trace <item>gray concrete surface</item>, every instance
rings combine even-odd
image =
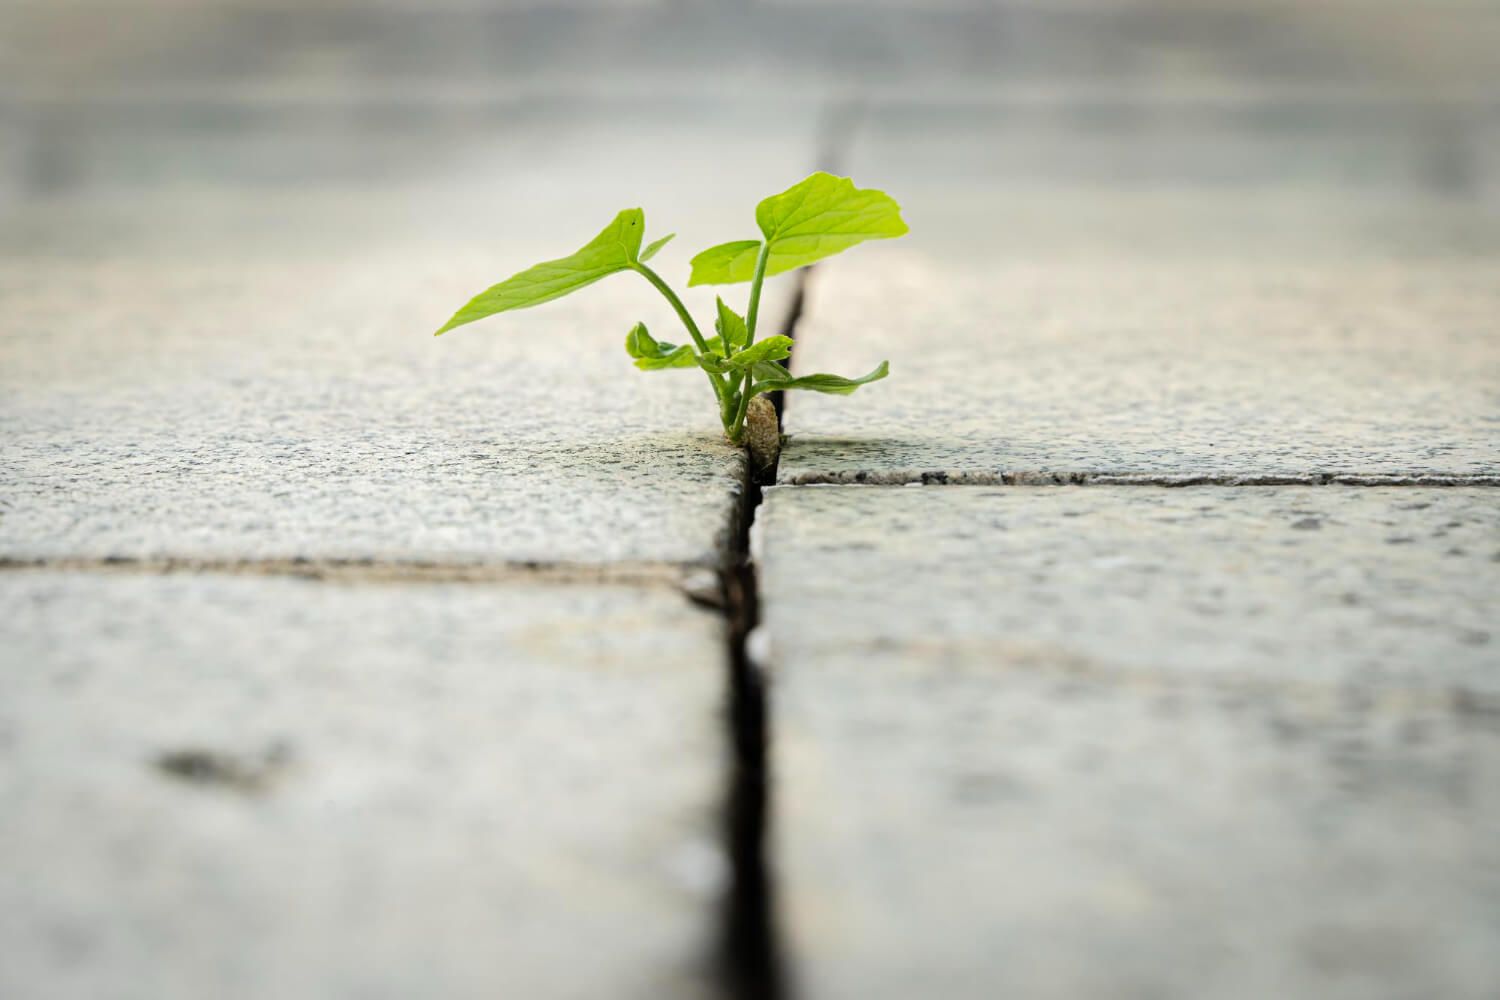
[[[0,238],[0,670],[7,694],[0,709],[0,994],[9,997],[695,997],[717,993],[727,877],[721,811],[730,789],[723,618],[693,607],[676,586],[684,564],[718,565],[741,504],[743,457],[721,441],[711,393],[698,372],[638,373],[622,348],[636,319],[672,340],[673,315],[642,280],[620,275],[561,302],[431,338],[467,297],[525,265],[575,250],[625,206],[643,205],[652,236],[680,234],[652,264],[682,288],[693,251],[752,231],[755,201],[800,177],[814,158],[816,108],[680,108],[500,107],[454,118],[384,104],[355,113],[299,99],[242,102],[179,86],[110,110],[106,94],[66,108],[5,104],[0,129],[23,140],[3,161]],[[726,164],[722,151],[741,127],[768,135]],[[786,314],[789,286],[778,281],[762,304],[768,323]],[[685,297],[706,322],[713,294],[696,289]]]
[[[287,578],[27,572],[0,573],[0,636],[6,695],[0,702],[0,993],[9,998],[188,997],[691,997],[707,995],[726,868],[718,837],[726,752],[721,622],[670,589],[539,584],[524,576],[487,585],[328,584]]]
[[[1316,478],[1329,475],[1472,478],[1500,476],[1500,345],[1493,322],[1500,296],[1492,276],[1500,262],[1500,164],[1493,155],[1493,95],[1464,101],[1279,97],[1240,91],[1220,100],[1186,88],[1145,100],[1126,97],[925,107],[874,101],[853,133],[844,169],[900,199],[912,234],[901,241],[858,249],[818,267],[799,332],[798,371],[863,372],[889,357],[892,375],[848,399],[795,393],[788,406],[781,482],[1003,481],[1019,477]]]
[[[758,524],[764,639],[774,717],[775,853],[792,966],[807,997],[1159,996],[1486,997],[1500,984],[1493,944],[1500,896],[1493,829],[1500,820],[1500,669],[1493,627],[1499,504],[1487,489],[820,487],[770,490]]]
[[[5,456],[0,551],[11,557],[375,558],[379,559],[717,562],[739,492],[743,459],[721,439],[711,390],[695,372],[636,373],[621,345],[634,316],[655,315],[646,283],[621,276],[560,309],[431,338],[431,330],[474,289],[429,267],[417,277],[398,255],[357,254],[331,265],[302,260],[256,266],[107,264],[81,271],[67,262],[12,266],[3,360]],[[78,314],[72,304],[84,286],[103,315]]]
[[[1357,228],[1344,250],[1327,231],[1313,248],[1244,212],[1136,202],[1097,207],[1093,246],[1068,245],[1068,233],[1042,236],[1029,253],[1006,236],[999,254],[913,244],[832,262],[817,276],[795,363],[800,371],[862,371],[889,357],[892,377],[848,399],[797,394],[790,401],[785,428],[791,436],[779,472],[782,483],[951,481],[998,482],[1027,477],[1114,477],[1161,480],[1345,476],[1467,479],[1500,477],[1500,346],[1492,320],[1500,309],[1495,233],[1440,209],[1441,220],[1415,222],[1375,210],[1365,224],[1394,223],[1386,246],[1356,248]],[[1181,226],[1131,249],[1129,231]],[[1388,246],[1403,233],[1429,246],[1408,254]],[[1088,213],[1074,205],[1060,225],[1089,228]],[[1016,223],[1033,231],[1048,226],[1039,212]],[[1464,233],[1482,242],[1476,251],[1461,248]],[[1224,234],[1199,240],[1218,220]]]
[[[423,178],[369,178],[342,191],[239,180],[186,199],[170,177],[109,184],[29,205],[0,240],[0,429],[0,555],[11,557],[377,558],[457,561],[718,562],[739,498],[743,459],[723,442],[711,390],[697,371],[638,373],[623,350],[624,331],[643,318],[661,339],[686,340],[667,304],[640,277],[620,274],[558,302],[433,337],[429,334],[471,295],[529,263],[571,252],[625,206],[645,205],[650,234],[681,233],[653,264],[684,289],[687,257],[704,245],[753,230],[753,203],[804,171],[813,157],[812,112],[789,116],[780,137],[717,175],[718,187],[683,183],[705,165],[706,152],[685,152],[651,174],[596,175],[605,157],[641,163],[673,135],[599,123],[528,145],[545,128],[516,125],[517,149],[490,138],[471,138]],[[243,150],[292,155],[297,145],[274,130],[256,140],[253,128]],[[790,287],[781,281],[768,291],[764,312],[772,325],[785,317]],[[713,295],[699,289],[687,297],[709,330]]]
[[[1467,0],[1409,9],[1363,0],[1302,9],[1282,3],[717,3],[119,2],[89,8],[22,0],[0,14],[0,626],[7,697],[0,700],[0,994],[59,996],[693,996],[728,982],[705,965],[725,925],[751,950],[759,927],[721,919],[720,797],[742,787],[723,762],[723,635],[669,587],[683,566],[721,558],[743,469],[718,437],[702,378],[631,370],[619,340],[637,317],[670,339],[671,318],[646,289],[619,277],[566,301],[431,340],[425,334],[471,293],[522,265],[572,249],[625,205],[643,204],[672,278],[699,247],[752,234],[752,205],[822,161],[899,197],[914,233],[822,266],[800,332],[797,367],[861,372],[889,354],[894,377],[849,399],[793,396],[783,482],[1372,477],[1491,479],[1496,475],[1496,10]],[[780,943],[809,996],[1487,996],[1494,993],[1496,740],[1493,670],[1494,503],[1477,491],[856,490],[773,491],[762,536],[773,702],[775,897],[789,903]],[[786,309],[783,278],[762,315]]]

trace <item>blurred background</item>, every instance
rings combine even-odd
[[[914,218],[958,183],[1001,199],[989,208],[1014,211],[1027,238],[1064,237],[1071,214],[1038,225],[1025,206],[1080,199],[1224,196],[1300,211],[1311,203],[1419,201],[1468,212],[1494,213],[1500,198],[1500,5],[1486,0],[1332,0],[1309,4],[1263,0],[660,0],[5,0],[0,6],[0,200],[6,253],[101,249],[111,241],[184,249],[215,242],[227,230],[277,246],[327,237],[331,217],[349,234],[435,234],[487,224],[516,228],[566,199],[600,211],[667,195],[680,217],[695,204],[760,198],[814,164],[859,169],[861,182],[902,189]]]

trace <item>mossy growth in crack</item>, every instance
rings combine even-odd
[[[625,336],[625,350],[639,370],[654,371],[682,368],[702,370],[710,383],[726,438],[735,445],[747,445],[761,467],[773,461],[767,406],[755,402],[767,394],[797,390],[846,395],[889,374],[886,360],[858,378],[825,373],[794,376],[786,363],[793,343],[787,330],[757,339],[762,288],[766,278],[800,269],[866,241],[899,237],[909,231],[896,201],[880,190],[857,188],[850,179],[820,171],[758,204],[755,215],[762,238],[723,242],[692,257],[689,286],[749,283],[748,303],[743,316],[718,297],[711,338],[706,336],[680,297],[648,263],[676,235],[671,233],[644,246],[644,214],[640,208],[623,209],[597,236],[573,254],[533,266],[476,295],[436,332],[440,334],[498,313],[539,305],[570,294],[615,273],[634,272],[651,284],[670,304],[692,342],[681,345],[655,338],[643,323],[637,322]]]

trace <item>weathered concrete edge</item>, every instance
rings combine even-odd
[[[37,555],[0,555],[0,572],[37,570],[155,574],[209,574],[299,578],[347,583],[496,583],[522,581],[545,583],[595,583],[676,586],[705,572],[720,574],[736,559],[735,544],[742,531],[744,500],[753,480],[745,450],[739,448],[731,475],[731,488],[724,494],[725,513],[702,554],[688,559],[640,559],[611,561],[492,558],[481,553],[429,556],[197,556],[166,554],[131,556],[117,554]]]
[[[193,574],[263,577],[287,577],[350,584],[463,583],[486,584],[516,582],[551,583],[586,583],[686,587],[696,574],[716,572],[717,566],[705,563],[641,562],[606,563],[534,562],[454,562],[413,560],[290,558],[215,559],[171,557],[102,557],[98,558],[0,558],[0,572],[57,571],[150,575]]]
[[[1402,474],[1303,473],[1299,474],[1205,474],[1101,473],[1082,471],[918,470],[858,471],[804,472],[777,479],[776,486],[847,485],[897,486],[908,485],[1040,486],[1071,485],[1185,487],[1190,486],[1307,486],[1330,485],[1381,487],[1500,487],[1500,473],[1465,475],[1414,472]]]

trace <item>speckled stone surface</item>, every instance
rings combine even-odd
[[[1368,997],[1491,997],[1500,981],[1495,941],[1500,862],[1500,669],[1492,612],[1500,581],[1500,508],[1491,489],[823,487],[769,490],[759,523],[764,641],[775,724],[775,861],[793,967],[808,998],[943,996]]]
[[[619,344],[632,316],[651,311],[650,288],[618,278],[572,304],[432,339],[428,326],[473,283],[437,279],[435,266],[408,286],[400,260],[358,257],[332,266],[301,260],[233,274],[218,266],[161,270],[120,262],[82,275],[66,265],[11,276],[0,369],[4,371],[0,551],[11,557],[124,556],[395,558],[604,562],[620,560],[715,561],[738,497],[743,458],[716,435],[713,396],[693,372],[637,374]],[[83,286],[104,314],[74,321],[68,302]]]
[[[682,290],[688,257],[700,247],[754,229],[754,201],[802,173],[813,156],[812,110],[788,110],[787,130],[705,184],[690,182],[716,160],[698,147],[647,173],[600,177],[597,165],[606,155],[642,162],[680,127],[700,140],[726,130],[691,115],[644,111],[632,124],[560,108],[551,124],[506,115],[422,172],[279,186],[238,177],[201,190],[170,175],[131,182],[110,176],[15,211],[0,244],[0,557],[358,558],[612,563],[617,561],[716,562],[738,505],[744,458],[723,442],[711,389],[700,371],[637,372],[623,350],[623,335],[637,319],[674,343],[687,339],[671,310],[642,278],[622,273],[543,307],[493,318],[435,339],[429,335],[468,297],[530,263],[568,252],[590,239],[621,207],[643,205],[650,236],[681,233],[652,264]],[[278,132],[274,118],[225,139],[248,159],[297,155],[301,133]],[[777,323],[788,309],[789,283],[769,286],[764,315]],[[702,323],[712,315],[712,292],[696,288],[686,297]],[[205,140],[179,168],[191,175],[208,168],[192,158],[226,153]],[[390,137],[374,128],[363,140],[376,159]],[[159,126],[162,140],[183,141],[182,127]]]
[[[1150,480],[1318,478],[1324,476],[1500,479],[1500,344],[1492,318],[1500,312],[1500,287],[1493,279],[1500,257],[1433,260],[1259,259],[1109,256],[998,263],[994,268],[949,270],[917,250],[892,248],[830,266],[816,278],[807,321],[800,327],[797,366],[802,371],[863,371],[888,356],[893,375],[849,398],[795,394],[788,408],[780,482],[1008,481],[1030,477],[1123,477]]]
[[[780,466],[780,482],[1001,482],[1038,477],[1162,480],[1316,480],[1329,476],[1500,480],[1500,284],[1499,162],[1491,124],[1475,102],[1376,98],[1364,104],[1244,91],[1190,94],[1165,86],[1152,103],[1046,100],[995,107],[877,105],[860,121],[845,166],[861,180],[899,198],[912,233],[901,240],[858,248],[817,268],[798,335],[797,370],[860,373],[889,357],[892,375],[848,398],[792,393],[785,417],[790,440]]]
[[[698,997],[706,992],[725,870],[717,836],[725,763],[721,622],[671,590],[577,585],[335,585],[287,579],[75,574],[42,570],[1,574],[0,825],[0,996],[56,998],[595,997]]]

